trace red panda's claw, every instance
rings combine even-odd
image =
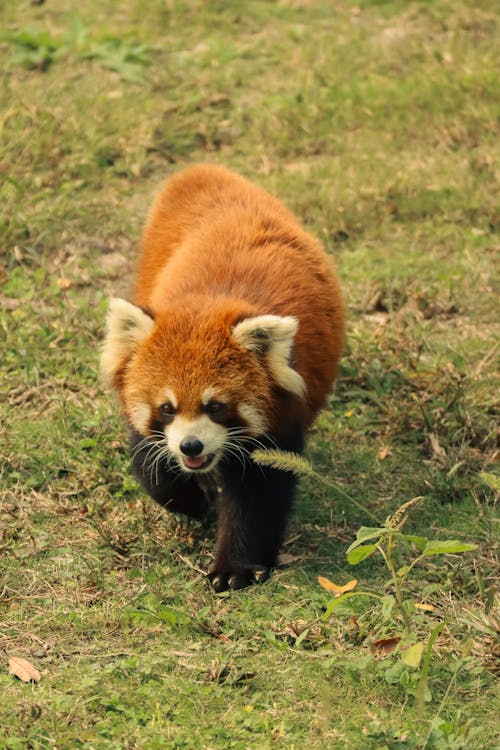
[[[270,573],[269,568],[265,567],[253,568],[239,568],[236,570],[220,571],[215,569],[209,572],[208,576],[213,588],[217,593],[229,590],[234,590],[244,588],[254,583],[261,583],[268,579]]]

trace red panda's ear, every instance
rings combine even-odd
[[[305,384],[303,379],[297,371],[290,367],[289,361],[294,337],[298,328],[298,320],[292,316],[262,315],[244,319],[235,325],[232,331],[232,337],[243,347],[265,358],[276,380],[280,386],[300,397],[305,397]]]
[[[102,346],[100,366],[101,375],[105,383],[111,385],[117,372],[123,364],[124,360],[134,352],[138,346],[150,333],[154,325],[152,317],[139,307],[119,298],[115,298],[110,301],[109,309],[106,320],[107,328],[106,336]]]

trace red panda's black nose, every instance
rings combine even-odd
[[[192,457],[198,456],[203,450],[204,446],[202,442],[197,438],[193,436],[188,436],[182,440],[179,447],[182,453],[187,456]]]

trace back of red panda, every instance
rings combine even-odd
[[[216,590],[248,584],[259,570],[265,578],[276,559],[291,505],[295,481],[288,473],[255,466],[250,455],[256,444],[301,452],[304,431],[322,406],[336,373],[344,336],[344,306],[335,269],[318,242],[302,228],[295,218],[277,199],[220,166],[196,166],[171,177],[154,203],[144,231],[133,305],[122,300],[112,302],[102,358],[102,371],[119,393],[131,430],[135,472],[152,497],[173,510],[197,515],[217,493],[219,523],[216,559],[210,575]]]

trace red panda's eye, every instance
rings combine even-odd
[[[221,418],[226,414],[227,408],[225,404],[219,401],[215,400],[210,400],[205,408],[207,414],[214,419]]]
[[[175,407],[170,403],[168,402],[160,405],[159,410],[160,415],[164,422],[168,422],[172,421],[175,416]]]

